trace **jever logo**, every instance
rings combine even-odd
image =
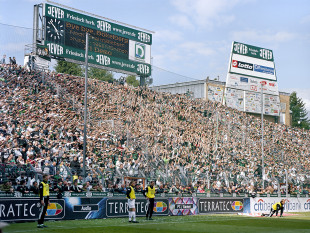
[[[63,207],[58,203],[51,203],[48,207],[47,209],[46,216],[54,216],[58,215],[63,211]]]
[[[167,209],[167,204],[164,202],[155,202],[154,205],[154,212],[159,213],[165,212]]]
[[[231,206],[232,206],[233,210],[238,211],[243,209],[243,203],[240,201],[234,201]]]

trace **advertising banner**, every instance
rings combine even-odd
[[[265,213],[269,213],[273,204],[277,202],[281,201],[282,198],[270,197],[270,198],[257,197],[255,198],[251,198],[250,200],[250,204],[251,208],[250,209],[250,213],[254,213],[258,214]],[[309,198],[283,198],[283,199],[287,200],[284,206],[284,212],[310,212],[310,200]]]
[[[243,212],[244,202],[242,198],[219,198],[215,199],[209,198],[202,198],[200,199],[199,200],[199,213],[229,213],[233,212],[231,213]]]
[[[268,61],[273,61],[274,59],[272,50],[267,49],[254,46],[237,42],[234,42],[233,45],[232,53],[237,54],[238,54],[254,58],[256,58]]]
[[[15,198],[13,199],[1,199],[0,206],[0,221],[21,221],[38,220],[40,209],[40,202],[39,198]],[[51,204],[48,207],[45,219],[50,220],[57,220],[64,219],[65,215],[65,204],[64,200],[52,199],[50,201]]]
[[[224,91],[222,87],[219,87],[208,85],[208,100],[215,102],[219,102],[222,103],[223,99]]]
[[[276,81],[276,76],[274,62],[272,61],[268,61],[255,58],[247,57],[242,55],[236,54],[232,54],[230,69],[230,73],[244,74],[245,75]]]
[[[280,112],[280,103],[278,87],[273,54],[272,50],[258,47],[237,42],[233,42],[226,83],[225,102],[228,107],[231,107],[242,111],[254,113],[261,113],[262,110],[261,105],[262,100],[261,93],[263,90],[263,99],[264,103],[263,110],[263,114],[275,116],[279,116]],[[241,98],[241,92],[243,95]]]
[[[242,90],[234,89],[230,88],[226,88],[225,95],[225,100],[226,106],[236,109],[240,111],[244,111],[244,91]]]
[[[226,86],[227,87],[248,91],[252,92],[261,93],[261,88],[263,87],[263,92],[264,94],[277,95],[278,91],[278,86],[277,82],[273,81],[256,78],[234,74],[229,73],[228,76]]]
[[[111,198],[106,201],[106,213],[107,217],[117,217],[128,216],[128,199],[123,198],[117,199]],[[154,205],[154,210],[153,215],[160,215],[164,216],[168,215],[168,210],[169,212],[168,205],[169,207],[168,199],[159,198],[157,199],[156,197]],[[136,215],[139,216],[145,216],[148,209],[148,203],[146,199],[142,199],[136,199],[135,203],[136,207]]]
[[[169,215],[179,215],[177,216],[184,215],[194,215],[198,214],[198,198],[192,197],[176,197],[172,198],[169,198]]]

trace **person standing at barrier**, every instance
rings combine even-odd
[[[146,215],[146,220],[153,220],[152,217],[154,206],[155,192],[156,194],[155,185],[154,187],[155,183],[154,181],[151,181],[149,186],[144,190],[143,191],[143,195],[147,198],[148,208]]]
[[[277,217],[278,216],[278,212],[279,210],[281,211],[280,216],[281,217],[282,217],[284,208],[285,201],[283,198],[281,201],[276,203],[272,205],[271,210],[269,217],[272,217],[275,212]]]
[[[134,188],[136,184],[136,181],[132,181],[131,180],[130,185],[127,189],[126,195],[128,199],[129,217],[129,222],[136,223],[138,223],[138,221],[136,221],[135,204],[135,200],[136,198],[135,196],[135,192]]]
[[[47,209],[47,208],[50,204],[49,199],[49,185],[48,183],[49,179],[49,175],[45,174],[43,176],[43,181],[40,183],[39,188],[40,203],[41,205],[39,217],[38,222],[38,228],[44,228],[48,226],[44,225],[44,219]]]

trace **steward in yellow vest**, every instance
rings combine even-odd
[[[136,184],[136,181],[132,181],[131,180],[130,185],[127,189],[126,195],[128,199],[129,218],[129,222],[135,223],[139,223],[136,221],[135,204],[135,198],[136,200],[135,192],[134,188]]]
[[[155,196],[156,192],[154,184],[155,184],[154,181],[151,181],[149,186],[144,190],[143,191],[143,195],[147,198],[148,202],[148,209],[146,215],[146,220],[153,220],[152,217],[154,206]]]
[[[281,217],[282,217],[284,208],[285,201],[283,198],[281,201],[276,203],[272,205],[271,210],[269,217],[272,217],[275,212],[277,217],[278,214],[279,209],[281,211],[280,216]]]
[[[38,228],[41,228],[48,227],[43,224],[44,222],[44,218],[46,214],[47,209],[50,204],[49,199],[49,186],[48,182],[49,178],[49,175],[45,174],[43,176],[43,181],[40,183],[39,188],[40,204],[41,204],[39,216],[38,223]]]

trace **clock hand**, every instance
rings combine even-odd
[[[51,19],[51,23],[55,30],[58,35],[59,35],[58,29],[56,28]]]

